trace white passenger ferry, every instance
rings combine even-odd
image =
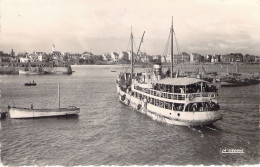
[[[215,87],[206,81],[200,79],[183,77],[184,78],[173,78],[173,62],[171,69],[171,78],[164,78],[160,64],[155,64],[152,73],[145,72],[143,73],[133,73],[133,48],[132,51],[132,59],[131,63],[132,69],[131,73],[122,73],[118,75],[117,84],[117,90],[119,97],[119,101],[128,106],[140,112],[149,116],[153,119],[158,121],[176,125],[189,126],[201,126],[211,124],[219,120],[223,119],[222,113],[218,104],[217,99],[218,95],[216,87]],[[170,32],[173,39],[173,25]],[[173,58],[173,50],[171,53],[171,61]],[[131,41],[133,41],[133,36],[131,33]]]

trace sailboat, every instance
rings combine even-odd
[[[224,118],[217,99],[218,95],[217,90],[211,89],[207,81],[196,78],[180,77],[182,78],[174,78],[173,67],[173,23],[171,29],[171,66],[170,77],[166,78],[162,73],[162,69],[161,64],[155,64],[153,68],[153,72],[134,73],[133,52],[133,48],[131,48],[132,52],[131,65],[131,73],[121,73],[119,74],[116,82],[119,101],[125,105],[135,110],[148,116],[157,121],[170,124],[184,126],[203,126],[213,123]],[[131,31],[131,42],[133,47],[133,45],[133,35]]]
[[[70,106],[67,108],[61,108],[60,105],[60,83],[58,83],[58,96],[59,106],[58,108],[48,109],[34,109],[32,104],[31,103],[31,108],[27,108],[13,107],[8,106],[9,114],[10,118],[14,119],[25,118],[31,118],[48,117],[65,116],[74,115],[78,114],[80,112],[80,108],[74,106]]]

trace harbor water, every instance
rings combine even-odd
[[[66,107],[73,105],[80,107],[79,116],[52,118],[24,119],[1,119],[1,162],[7,166],[36,165],[61,165],[65,166],[86,165],[185,165],[190,164],[197,165],[201,164],[208,165],[229,165],[258,164],[260,160],[259,133],[259,85],[255,85],[240,87],[219,87],[219,103],[224,115],[224,119],[217,122],[212,126],[202,127],[185,127],[170,125],[154,121],[150,118],[131,109],[119,102],[115,83],[118,72],[127,70],[127,66],[91,66],[73,66],[74,73],[70,75],[37,75],[33,76],[13,75],[0,75],[1,102],[0,106],[2,111],[7,111],[7,106],[28,107],[33,104],[34,108],[58,108],[58,82],[60,82],[60,93],[61,107]],[[248,72],[259,72],[259,66],[253,65],[247,65]],[[37,82],[37,86],[31,87],[24,86],[25,83],[33,80]],[[239,153],[225,153],[226,150],[233,151],[239,150]],[[206,71],[213,68],[205,66]]]

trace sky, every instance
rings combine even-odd
[[[26,51],[30,53],[34,51],[40,51],[51,52],[51,48],[54,43],[56,50],[63,52],[80,53],[89,51],[95,54],[101,54],[114,51],[118,52],[130,50],[129,40],[132,26],[132,29],[135,41],[134,46],[136,52],[142,35],[145,30],[144,41],[140,50],[152,54],[163,54],[170,31],[172,16],[174,29],[178,43],[182,52],[208,54],[215,54],[238,53],[260,55],[260,0],[0,0],[0,50],[10,53],[12,48],[17,53]],[[176,46],[173,51],[176,55]]]

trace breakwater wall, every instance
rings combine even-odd
[[[29,71],[39,71],[39,68],[41,68],[40,72],[41,70],[43,73],[50,74],[72,74],[72,70],[70,66],[66,67],[31,67],[30,66]],[[19,74],[19,70],[25,70],[26,67],[13,67],[9,66],[5,67],[4,66],[0,67],[0,74]]]

